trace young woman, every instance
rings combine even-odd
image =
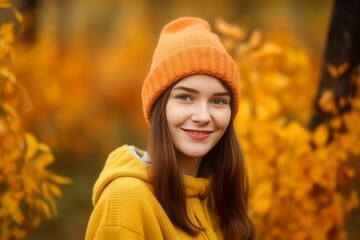
[[[243,157],[234,131],[233,120],[238,110],[239,92],[239,76],[236,64],[223,47],[217,35],[212,33],[207,22],[198,18],[181,18],[168,23],[162,30],[149,73],[144,82],[142,93],[144,116],[150,127],[148,148],[147,153],[132,146],[125,145],[111,153],[94,187],[93,200],[94,208],[88,224],[86,239],[148,239],[152,240],[167,239],[207,239],[246,240],[254,238],[254,229],[247,213],[248,184]]]

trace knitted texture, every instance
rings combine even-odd
[[[189,235],[171,222],[163,208],[154,195],[147,166],[134,153],[129,150],[129,146],[125,145],[111,152],[101,173],[94,186],[93,193],[93,198],[94,209],[90,217],[87,228],[85,238],[87,240],[113,240],[117,239],[132,240],[150,240],[167,239],[171,240],[175,239],[188,240],[223,239],[222,232],[217,220],[218,219],[213,205],[212,196],[208,194],[212,185],[210,178],[197,178],[183,174],[182,176],[184,183],[186,198],[186,204],[190,221],[194,223],[202,226],[207,230],[195,236]]]
[[[191,75],[202,74],[213,76],[225,82],[230,88],[233,104],[233,116],[237,114],[239,98],[239,83],[240,79],[238,70],[236,64],[227,52],[221,43],[219,38],[216,34],[212,33],[209,24],[205,20],[198,18],[185,17],[177,19],[165,25],[161,32],[157,46],[154,53],[150,70],[143,84],[142,92],[143,110],[146,121],[150,122],[152,106],[158,97],[170,86],[180,80]]]

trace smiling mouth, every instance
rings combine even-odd
[[[195,140],[204,140],[208,138],[214,131],[203,131],[187,129],[182,129],[189,137]]]
[[[200,135],[206,135],[210,133],[211,132],[206,132],[200,131],[202,132],[199,131],[185,130],[186,131],[193,134]]]
[[[180,128],[184,131],[189,132],[194,134],[203,135],[210,134],[215,131],[207,130],[198,130],[190,129]]]

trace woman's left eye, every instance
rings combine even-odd
[[[227,104],[227,101],[223,99],[214,99],[211,101],[215,104],[220,104],[218,105]]]

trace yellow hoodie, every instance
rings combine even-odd
[[[179,239],[183,240],[190,239],[222,239],[222,234],[218,226],[211,196],[205,195],[210,186],[210,180],[203,178],[195,178],[187,175],[183,175],[183,179],[186,190],[188,213],[191,220],[198,225],[207,229],[194,237],[189,235],[171,222],[160,204],[154,196],[151,184],[149,182],[148,165],[132,152],[126,144],[110,154],[102,171],[94,186],[92,199],[94,208],[89,220],[86,235],[86,240],[92,239],[117,240],[121,239],[130,240],[159,240],[163,239],[174,240]]]

